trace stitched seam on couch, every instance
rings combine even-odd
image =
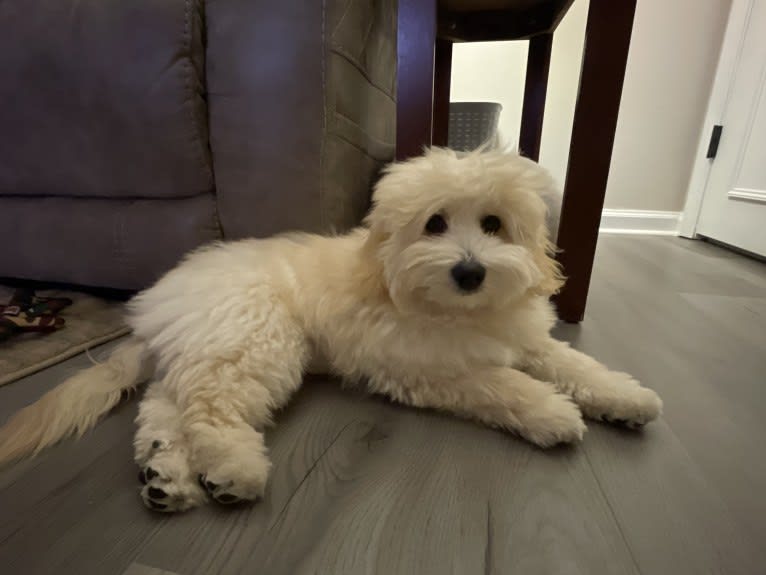
[[[325,190],[326,176],[324,171],[326,164],[325,158],[326,150],[326,140],[328,131],[327,112],[326,64],[326,54],[327,50],[326,39],[326,0],[322,0],[321,13],[321,81],[322,103],[322,130],[320,142],[319,165],[319,196],[320,228],[326,231],[327,216],[325,202]]]
[[[194,109],[196,95],[192,80],[194,76],[194,68],[192,62],[193,39],[191,13],[193,0],[184,0],[184,47],[185,55],[183,68],[184,74],[183,81],[187,94],[185,102],[195,135],[197,145],[198,159],[200,167],[205,175],[209,180],[212,188],[214,185],[214,178],[212,164],[212,155],[209,156],[211,161],[208,161],[208,157],[205,152],[207,144],[203,139]],[[204,65],[204,57],[207,56],[203,54],[203,67]]]
[[[378,163],[386,163],[390,161],[390,157],[381,155],[380,157],[375,156],[371,151],[365,149],[357,143],[354,142],[348,138],[338,133],[334,133],[333,136],[339,140],[344,142],[351,146],[369,158]]]
[[[396,101],[393,95],[389,94],[387,90],[377,84],[373,81],[368,73],[360,63],[354,59],[354,57],[346,51],[339,45],[333,45],[332,52],[348,62],[367,80],[368,84],[380,92],[390,100],[395,103]]]

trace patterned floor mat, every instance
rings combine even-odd
[[[25,333],[0,341],[0,385],[6,384],[55,364],[97,345],[102,344],[128,333],[129,329],[123,321],[123,303],[99,298],[84,293],[60,290],[36,290],[35,295],[50,298],[69,298],[73,303],[61,310],[58,315],[65,320],[65,326],[51,333]],[[7,303],[14,294],[14,288],[0,285],[0,303]]]

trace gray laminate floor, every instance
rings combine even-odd
[[[559,325],[556,334],[618,369],[629,371],[659,392],[665,400],[665,418],[638,434],[593,423],[581,447],[543,452],[513,437],[442,415],[416,411],[338,389],[332,382],[310,381],[268,436],[275,467],[265,500],[251,507],[228,510],[212,506],[176,516],[157,515],[140,506],[130,444],[136,401],[125,404],[79,443],[68,442],[0,474],[0,573],[132,575],[245,573],[260,574],[501,574],[766,574],[766,266],[710,245],[673,238],[604,236],[600,241],[586,320],[580,325]],[[0,389],[0,420],[87,362],[81,357]]]

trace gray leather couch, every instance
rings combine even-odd
[[[393,158],[395,119],[396,0],[30,0],[2,0],[0,10],[0,276],[127,289],[144,288],[194,246],[216,239],[266,236],[288,229],[316,231],[342,230],[357,224],[368,206],[371,185],[381,165]]]

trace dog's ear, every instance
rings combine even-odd
[[[358,264],[355,269],[357,275],[350,280],[361,298],[388,298],[388,291],[385,286],[383,257],[382,250],[388,235],[382,226],[371,213],[365,219],[364,223],[368,230],[367,237],[361,250]]]
[[[365,251],[372,253],[377,253],[383,243],[390,237],[390,232],[385,228],[383,216],[379,207],[373,204],[373,207],[364,220],[364,225],[368,228],[369,232],[367,240],[365,244]]]
[[[547,233],[543,232],[535,250],[533,252],[533,256],[536,264],[543,276],[542,280],[533,288],[533,292],[539,295],[550,296],[558,292],[565,282],[565,277],[563,276],[560,264],[555,260],[556,246],[547,238]]]

